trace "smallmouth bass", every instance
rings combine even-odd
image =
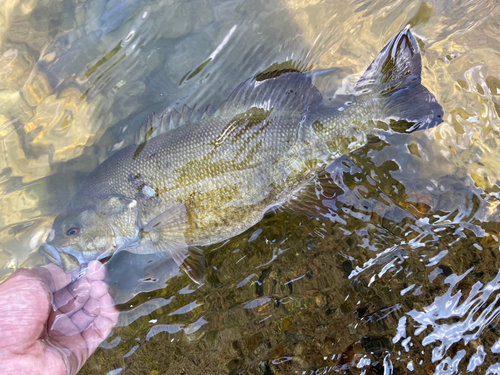
[[[175,128],[179,115],[175,110],[152,118],[138,131],[137,144],[126,147],[107,159],[90,174],[62,214],[57,217],[46,243],[39,250],[70,273],[76,271],[92,260],[105,258],[121,250],[142,254],[157,253],[171,257],[197,284],[202,282],[205,264],[203,252],[196,247],[221,242],[238,234],[259,222],[267,211],[286,204],[293,198],[300,198],[300,190],[335,159],[365,145],[369,136],[381,131],[405,133],[433,127],[441,123],[443,112],[435,98],[421,83],[421,58],[416,40],[408,29],[403,29],[378,55],[358,82],[352,94],[344,104],[335,108],[324,105],[321,93],[315,88],[307,74],[287,71],[268,78],[256,76],[242,83],[214,113],[204,112],[201,117],[185,107],[182,116],[186,124]]]

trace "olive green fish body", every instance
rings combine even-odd
[[[421,61],[417,43],[409,30],[405,28],[379,54],[359,81],[350,97],[339,107],[328,107],[308,75],[297,72],[288,72],[266,79],[252,78],[241,84],[213,114],[207,113],[185,125],[172,129],[173,112],[154,117],[139,131],[139,143],[121,150],[109,158],[90,174],[64,213],[57,218],[44,250],[45,254],[68,270],[73,270],[92,259],[98,259],[122,249],[139,253],[166,252],[182,266],[188,246],[205,245],[225,240],[244,231],[259,221],[267,210],[281,205],[297,195],[298,191],[335,159],[364,145],[369,135],[380,131],[395,132],[410,132],[435,126],[441,122],[442,109],[430,92],[420,84]],[[193,264],[183,267],[194,280],[201,283],[202,271]]]
[[[304,168],[287,168],[291,147],[300,150],[297,143],[297,134],[300,118],[273,119],[270,111],[255,108],[248,114],[240,114],[229,121],[215,117],[178,128],[149,140],[143,145],[132,145],[112,156],[97,168],[88,178],[70,205],[71,210],[86,206],[90,202],[112,195],[122,195],[137,201],[143,223],[147,223],[160,214],[173,202],[180,202],[186,206],[189,227],[186,233],[186,242],[191,245],[209,244],[226,239],[239,233],[259,221],[268,207],[281,201],[313,175],[314,171]]]

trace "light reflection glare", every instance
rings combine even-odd
[[[244,79],[284,61],[286,68],[314,69],[309,73],[328,104],[338,103],[343,109],[360,76],[387,41],[409,23],[423,52],[423,81],[444,108],[444,123],[432,130],[403,135],[380,134],[380,140],[335,161],[329,169],[333,181],[344,192],[334,199],[322,197],[327,212],[318,219],[285,212],[269,213],[260,224],[233,239],[203,249],[208,262],[204,285],[196,286],[170,261],[124,255],[108,264],[115,300],[122,311],[118,326],[82,370],[81,374],[156,373],[197,373],[201,362],[206,373],[286,374],[375,373],[455,374],[468,372],[499,374],[500,333],[498,329],[500,270],[500,59],[498,44],[500,9],[494,0],[460,2],[388,0],[338,2],[320,1],[182,1],[150,2],[109,0],[24,2],[6,0],[0,16],[0,281],[21,266],[32,267],[47,261],[34,252],[49,234],[52,223],[87,174],[113,153],[133,142],[134,134],[151,113],[182,104],[217,107]]]
[[[488,328],[496,319],[500,313],[500,306],[496,306],[500,296],[498,292],[500,285],[500,273],[492,280],[485,285],[480,282],[473,283],[468,295],[464,295],[460,288],[455,289],[473,270],[472,268],[460,276],[454,274],[449,276],[445,280],[445,284],[449,284],[449,288],[445,294],[436,298],[432,304],[419,310],[412,310],[406,314],[412,318],[412,323],[408,325],[405,317],[401,317],[398,329],[398,334],[393,339],[394,344],[399,342],[401,338],[406,337],[406,331],[415,328],[412,336],[421,340],[423,345],[432,347],[432,362],[437,364],[438,373],[456,373],[458,365],[465,355],[465,351],[459,351],[454,358],[445,357],[451,347],[461,341],[466,345],[482,336],[482,332]],[[485,357],[484,346],[479,346],[476,352],[469,360],[468,371],[474,371],[478,366],[482,365]],[[433,331],[419,338],[424,331],[428,332],[427,328]],[[495,344],[491,348],[492,353],[497,350]],[[446,366],[449,372],[443,372]],[[413,322],[417,323],[416,327]]]

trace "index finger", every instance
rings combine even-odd
[[[49,271],[52,279],[53,283],[47,283],[50,287],[52,294],[59,290],[71,283],[71,275],[64,272],[64,270],[55,264],[51,264],[45,265],[41,267]]]
[[[107,276],[107,271],[105,265],[101,263],[98,261],[92,261],[88,264],[85,276],[86,277],[92,281],[100,281],[104,280]]]

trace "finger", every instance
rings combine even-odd
[[[49,323],[55,329],[65,333],[74,334],[70,322],[81,332],[86,329],[91,322],[98,314],[107,318],[112,322],[113,326],[118,322],[119,312],[117,309],[111,296],[107,293],[99,299],[89,298],[84,301],[79,301],[76,299],[72,299],[60,309],[52,314]],[[65,324],[69,326],[63,326],[60,324]],[[67,293],[66,296],[71,294]]]
[[[102,280],[104,280],[107,276],[107,271],[105,265],[104,265],[98,261],[90,261],[88,265],[86,273],[86,277],[93,281]]]
[[[60,356],[70,361],[71,369],[68,370],[70,374],[75,374],[81,367],[89,357],[91,352],[87,347],[87,343],[81,333],[77,333],[71,334],[67,331],[63,332],[54,329],[48,331],[48,342],[52,344],[53,347],[59,347]],[[65,319],[70,320],[67,315],[61,315]],[[78,328],[75,327],[73,332],[77,332]],[[68,322],[66,326],[71,326]]]
[[[49,331],[49,338],[62,347],[69,349],[72,353],[76,364],[75,371],[77,371],[102,342],[106,339],[116,324],[118,320],[119,313],[114,304],[114,302],[108,292],[98,300],[91,297],[85,306],[90,309],[97,308],[100,314],[94,317],[83,310],[75,312],[71,317],[65,314],[62,314],[54,320]],[[76,333],[82,330],[86,326],[82,333]]]
[[[49,336],[56,335],[62,336],[66,336],[70,337],[82,333],[72,320],[67,314],[53,314],[49,320]]]
[[[90,297],[90,291],[93,281],[86,277],[82,277],[84,278],[80,279],[73,283],[67,286],[67,290],[73,295],[78,298],[86,298]]]
[[[95,319],[90,325],[88,329],[83,332],[82,334],[87,344],[90,354],[108,337],[112,330],[115,324],[109,319],[100,315],[95,318]]]
[[[113,323],[113,327],[118,322],[119,312],[115,305],[113,300],[109,293],[103,296],[102,296],[100,300],[99,301],[99,310],[100,308],[99,315],[108,319]]]
[[[51,314],[52,322],[47,326],[50,327],[47,332],[47,341],[48,346],[54,348],[59,354],[68,367],[68,374],[76,374],[86,361],[95,348],[90,346],[80,332],[84,324],[83,319],[74,320],[66,314]],[[88,325],[92,325],[91,321]]]
[[[64,288],[54,294],[54,298],[53,302],[55,309],[55,310],[62,309],[62,312],[65,313],[74,308],[74,303],[75,297],[66,289],[68,288]],[[71,307],[70,303],[72,303]]]
[[[92,284],[90,292],[90,296],[93,298],[98,300],[109,291],[109,286],[103,281],[94,281]]]
[[[90,296],[91,282],[87,278],[83,278],[70,285],[67,287],[62,289],[54,294],[54,301],[55,307],[63,313],[72,315],[71,314],[80,309],[85,305]]]
[[[99,305],[99,313],[88,327],[82,334],[90,351],[89,355],[108,337],[112,330],[118,322],[119,312],[117,309],[111,296],[108,293],[104,295],[97,301]],[[90,298],[89,302],[94,299]]]
[[[95,319],[96,315],[91,314],[85,310],[83,309],[76,312],[71,316],[71,320],[76,327],[78,328],[79,332],[80,333],[86,330],[89,326]]]
[[[95,281],[92,285],[90,295],[90,297],[83,308],[88,312],[97,316],[100,312],[100,300],[104,295],[108,294],[109,286],[102,281]],[[115,312],[114,303],[112,299],[113,298],[109,299],[109,295],[104,302],[105,306],[110,308],[109,312]]]
[[[71,283],[71,275],[64,272],[64,270],[55,264],[50,264],[40,267],[47,270],[48,270],[52,279],[52,283],[49,284],[52,294],[59,290]]]
[[[95,316],[100,314],[100,301],[96,299],[91,297],[84,306],[83,309],[88,313]]]

